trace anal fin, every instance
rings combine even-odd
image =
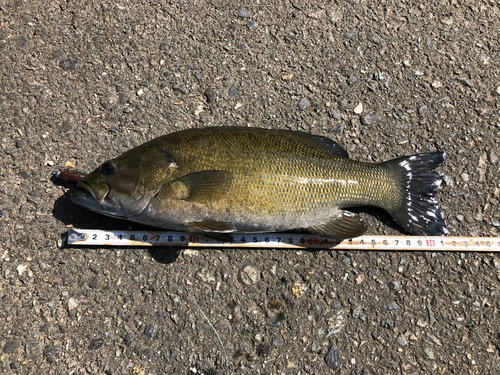
[[[359,215],[346,211],[341,211],[340,215],[332,218],[324,223],[313,227],[305,228],[304,229],[312,233],[338,240],[342,240],[357,237],[361,235],[365,232],[366,228]]]
[[[233,242],[233,236],[229,233],[236,232],[234,224],[226,222],[192,222],[185,225],[188,227],[189,232],[214,240],[221,242]]]
[[[190,231],[201,233],[205,232],[222,233],[227,233],[236,232],[236,228],[234,224],[227,222],[208,221],[204,222],[193,222],[186,224]]]

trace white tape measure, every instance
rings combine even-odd
[[[308,234],[286,233],[230,233],[233,239],[228,242],[222,242],[199,235],[182,232],[160,231],[125,231],[82,229],[69,229],[67,243],[71,245],[96,246],[171,246],[194,247],[269,248],[302,249],[384,250],[391,251],[461,251],[500,252],[500,238],[490,237],[444,237],[422,236],[401,236],[367,235],[338,242],[325,237]]]

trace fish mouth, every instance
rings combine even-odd
[[[87,183],[81,180],[77,185],[78,190],[74,192],[71,196],[72,200],[80,198],[80,199],[87,200],[92,199],[98,202],[103,202],[109,194],[110,190],[110,186],[105,182],[101,182],[93,183],[92,186]]]

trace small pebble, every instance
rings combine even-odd
[[[399,290],[401,287],[401,282],[397,281],[393,281],[389,284],[391,288],[391,289],[395,291]]]
[[[355,107],[353,111],[354,111],[355,114],[361,114],[363,111],[363,106],[362,102],[358,102],[360,103]]]
[[[238,90],[236,86],[237,85],[232,85],[229,90],[229,96],[234,96],[238,94]]]
[[[435,358],[434,352],[433,352],[432,348],[428,347],[427,346],[424,350],[425,353],[429,359],[434,360]]]
[[[248,29],[254,29],[258,27],[258,26],[257,22],[253,21],[249,21],[247,25]]]
[[[342,118],[341,114],[340,113],[337,109],[333,109],[331,113],[331,116],[336,120],[341,120]]]
[[[296,283],[292,288],[292,291],[296,298],[300,298],[303,293],[303,287],[300,283]]]
[[[461,222],[464,220],[464,215],[459,214],[455,217]]]
[[[463,173],[462,172],[461,177],[464,182],[468,182],[469,180],[469,175],[467,173]]]
[[[355,76],[351,75],[348,79],[348,81],[347,81],[349,85],[351,85],[357,82],[358,80],[359,79]]]
[[[496,220],[494,220],[493,219],[492,224],[494,227],[499,227],[500,225],[500,221]]]
[[[4,347],[3,350],[4,353],[9,354],[15,351],[20,346],[20,342],[16,340],[12,340],[12,341],[7,342]]]
[[[281,282],[286,285],[290,284],[291,282],[290,278],[286,277],[288,276],[284,276],[281,278]]]
[[[444,175],[443,179],[446,185],[446,186],[451,187],[455,186],[454,185],[454,183],[453,179],[446,175]]]
[[[378,340],[381,335],[381,332],[376,330],[374,331],[372,331],[371,336],[374,340]]]
[[[340,359],[340,348],[334,345],[332,345],[324,359],[327,365],[334,370],[338,368]]]
[[[352,317],[356,319],[360,316],[361,311],[361,307],[359,306],[355,308],[352,313]]]
[[[272,341],[272,345],[277,348],[281,346],[282,344],[282,339],[278,337],[274,337]]]
[[[471,81],[468,77],[464,76],[462,76],[457,78],[458,81],[468,87],[472,87],[473,86]]]
[[[429,324],[432,325],[435,323],[435,320],[433,312],[430,305],[427,305],[427,307],[429,318]]]
[[[407,346],[409,342],[408,339],[408,335],[406,334],[401,334],[397,339],[398,344],[402,346],[403,347]]]
[[[500,270],[500,260],[498,258],[494,258],[493,261],[494,267],[498,270]]]
[[[78,302],[75,298],[71,297],[68,300],[67,305],[68,303],[68,310],[71,310],[77,307],[79,303]]]
[[[59,63],[59,67],[66,71],[72,71],[76,70],[77,60],[65,59],[67,60],[61,60]]]
[[[145,329],[144,333],[148,336],[151,337],[153,337],[154,329],[155,331],[155,326],[153,325],[148,325]]]
[[[438,80],[434,80],[431,85],[433,88],[438,89],[436,88],[441,88],[443,86],[441,82]]]
[[[96,350],[100,348],[104,345],[104,339],[102,338],[95,338],[90,341],[89,349],[94,350]]]
[[[208,103],[215,103],[217,97],[216,94],[215,90],[211,88],[207,88],[204,92],[204,94],[206,98]]]
[[[251,285],[256,283],[259,280],[260,276],[259,271],[254,267],[250,265],[246,265],[240,273],[240,278],[243,283],[247,285]]]
[[[378,76],[379,81],[385,81],[384,84],[385,87],[388,88],[389,88],[389,84],[390,78],[388,74],[384,73],[379,73]]]
[[[186,91],[183,86],[175,86],[171,88],[173,89],[171,90],[179,92],[182,94],[186,94]]]
[[[171,318],[173,322],[177,324],[179,321],[179,316],[177,314],[173,314],[169,317]]]
[[[420,327],[423,328],[427,327],[428,323],[424,321],[421,319],[419,319],[416,324]]]
[[[364,125],[370,125],[375,124],[381,121],[381,116],[376,113],[370,113],[363,115],[361,118],[361,123]]]
[[[238,16],[242,18],[248,18],[250,17],[249,13],[245,10],[241,9],[238,12]]]
[[[22,276],[24,272],[27,268],[27,265],[25,264],[21,264],[17,266],[16,271],[17,271],[19,276]]]
[[[305,98],[303,98],[299,103],[298,105],[300,110],[303,111],[306,109],[309,103],[307,99]]]
[[[497,164],[499,160],[499,158],[493,150],[491,150],[489,154],[489,159],[492,164]]]
[[[390,311],[397,310],[400,308],[398,304],[395,304],[397,303],[393,301],[388,304],[384,306],[386,310]]]
[[[381,46],[385,46],[386,44],[385,40],[381,38],[378,34],[372,34],[367,38],[372,42]]]
[[[347,38],[352,40],[353,39],[357,36],[357,30],[355,29],[350,30],[347,34],[346,33]]]

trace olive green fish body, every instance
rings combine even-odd
[[[174,133],[155,139],[129,151],[117,158],[102,164],[114,166],[111,174],[105,176],[112,192],[113,174],[119,175],[122,168],[122,160],[138,160],[128,163],[127,169],[139,168],[143,172],[135,178],[146,182],[128,182],[137,196],[140,188],[147,193],[137,203],[125,205],[135,208],[128,211],[123,209],[110,213],[94,202],[89,206],[89,192],[102,176],[102,167],[90,175],[82,185],[87,191],[76,194],[73,200],[77,203],[99,212],[158,227],[204,233],[267,232],[303,229],[341,239],[360,235],[365,229],[358,216],[342,209],[357,206],[376,206],[387,210],[408,230],[412,230],[412,222],[418,226],[413,231],[441,233],[429,227],[434,226],[414,215],[412,206],[408,207],[408,197],[418,193],[409,192],[412,185],[420,185],[407,179],[414,180],[414,163],[426,165],[422,172],[430,178],[427,188],[432,205],[418,212],[431,212],[438,220],[438,228],[446,228],[434,194],[441,180],[439,175],[429,171],[443,161],[442,153],[424,154],[379,164],[363,163],[348,159],[345,151],[330,139],[299,132],[253,128],[222,127],[217,128],[191,129]],[[430,158],[435,159],[429,169],[424,161]],[[86,198],[79,200],[84,193]]]

